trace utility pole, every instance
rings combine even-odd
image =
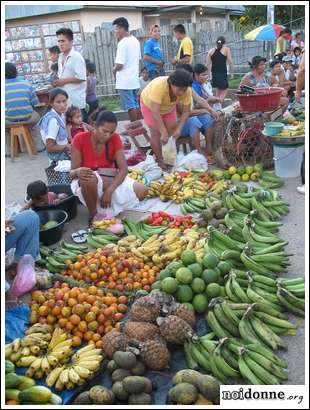
[[[274,24],[274,16],[275,6],[273,5],[268,4],[267,7],[267,24]],[[272,58],[274,54],[274,45],[272,42],[268,42],[267,51],[268,51],[269,59],[273,59]]]

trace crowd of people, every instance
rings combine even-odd
[[[73,32],[67,28],[61,28],[56,33],[58,44],[49,49],[51,63],[49,104],[41,119],[35,110],[38,99],[29,83],[17,75],[16,65],[6,62],[5,69],[6,123],[23,121],[31,126],[37,123],[50,161],[71,160],[72,191],[88,209],[90,223],[99,207],[109,207],[115,196],[124,201],[138,202],[147,196],[147,187],[127,177],[127,167],[121,136],[116,132],[117,122],[115,114],[98,105],[96,90],[96,66],[73,49]],[[118,42],[113,70],[116,81],[115,87],[119,94],[123,108],[128,114],[131,122],[142,118],[150,130],[152,150],[158,164],[164,170],[168,169],[162,158],[162,147],[170,137],[190,137],[195,148],[200,153],[206,156],[209,164],[214,163],[212,148],[214,124],[221,120],[222,108],[229,86],[227,64],[231,79],[234,74],[234,64],[230,50],[223,36],[218,38],[214,47],[207,53],[206,64],[193,64],[194,56],[193,44],[182,23],[174,27],[174,35],[180,44],[176,56],[170,61],[176,70],[165,76],[165,60],[160,44],[160,25],[153,25],[150,29],[150,38],[144,43],[143,54],[138,40],[130,33],[127,18],[121,17],[112,22]],[[268,73],[266,69],[267,59],[261,56],[254,56],[250,64],[251,71],[243,76],[239,86],[264,87],[275,86],[283,88],[280,105],[285,110],[293,97],[299,103],[304,85],[305,66],[304,43],[299,32],[291,39],[291,31],[285,28],[277,41],[277,50]],[[16,245],[23,252],[24,248],[36,257],[38,249],[23,237],[24,218],[23,213],[15,219],[18,229],[8,232],[6,248]],[[33,215],[27,212],[32,230],[38,225],[38,220],[32,222]],[[205,137],[205,149],[201,146],[200,135]],[[140,71],[140,59],[145,64]]]

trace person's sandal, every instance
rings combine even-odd
[[[71,234],[72,241],[78,244],[85,243],[87,240],[88,232],[85,230],[80,230]]]

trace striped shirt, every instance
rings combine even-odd
[[[6,120],[11,121],[17,121],[26,120],[30,118],[33,112],[33,107],[39,103],[38,99],[30,83],[27,81],[19,77],[12,79],[5,79],[5,116]]]

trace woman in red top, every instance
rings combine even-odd
[[[101,205],[105,208],[111,205],[112,194],[124,184],[122,195],[131,196],[139,200],[144,199],[148,193],[148,189],[144,185],[132,180],[128,183],[127,170],[127,166],[122,143],[120,136],[115,132],[117,125],[117,120],[115,114],[109,111],[104,111],[98,113],[93,131],[82,132],[76,135],[72,143],[71,160],[71,175],[73,179],[78,179],[79,185],[83,199],[89,211],[91,221],[97,211],[97,200],[99,199]],[[101,179],[103,184],[102,188],[103,192],[102,198],[97,196],[101,193],[99,185],[101,185]]]

